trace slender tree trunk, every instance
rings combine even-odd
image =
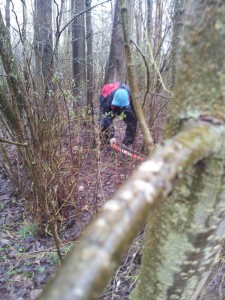
[[[210,157],[191,167],[182,176],[177,183],[177,186],[172,195],[163,202],[159,203],[150,214],[144,243],[140,279],[131,299],[145,300],[150,299],[177,299],[181,300],[196,299],[210,272],[212,266],[223,243],[225,226],[224,218],[225,214],[224,173],[224,149],[214,157]],[[225,23],[225,2],[221,0],[215,1],[201,1],[189,0],[187,16],[189,16],[185,31],[185,41],[182,51],[182,64],[178,74],[174,92],[174,98],[169,108],[168,119],[165,133],[165,137],[171,137],[184,127],[188,119],[190,127],[193,120],[199,119],[206,122],[217,124],[223,124],[225,118],[224,81],[225,65],[220,63],[225,59],[224,49],[225,45],[224,33]]]
[[[10,25],[11,27],[10,20],[10,0],[6,0],[5,11],[5,15],[6,27],[9,33],[9,37],[10,35]]]
[[[141,46],[142,40],[142,36],[141,23],[141,19],[139,13],[139,12],[137,9],[135,12],[135,23],[136,27],[135,25],[136,33],[136,42],[139,47]]]
[[[172,60],[172,71],[171,86],[173,87],[175,83],[175,80],[177,71],[177,67],[179,66],[180,46],[180,42],[182,34],[183,21],[184,15],[184,0],[175,0],[174,7],[173,24],[173,28],[172,47],[172,54],[171,52]]]
[[[142,5],[142,1],[140,0],[136,0],[135,15],[134,14],[135,23],[136,43],[140,50],[141,49],[145,48],[145,44],[143,42],[143,18]],[[135,64],[136,64],[138,82],[139,90],[144,90],[146,87],[146,71],[144,65],[143,58],[140,54],[139,50],[137,48],[134,55]]]
[[[120,81],[124,82],[125,80],[126,70],[124,62],[125,57],[124,50],[124,44],[123,33],[121,24],[120,5],[120,0],[116,0],[115,5],[114,11],[114,15],[112,31],[110,49],[109,57],[105,73],[105,78],[104,82],[106,83],[112,81]]]
[[[40,92],[43,88],[47,93],[45,86],[49,86],[53,73],[53,51],[52,28],[52,0],[35,0],[35,6],[34,29],[34,46],[35,50],[36,70],[38,85],[40,88]]]
[[[163,4],[161,0],[157,0],[156,3],[155,21],[154,34],[154,38],[153,49],[154,55],[155,57],[159,56],[159,51],[161,43],[162,35],[162,24],[163,8]],[[160,59],[161,58],[158,58],[158,62]]]
[[[4,105],[6,105],[6,100],[9,104],[9,108],[7,110],[9,116],[13,117],[13,119],[17,119],[17,123],[20,133],[19,137],[19,141],[23,141],[25,136],[31,138],[31,134],[28,122],[27,109],[25,98],[25,94],[26,94],[24,85],[17,65],[13,53],[12,46],[11,46],[9,33],[4,24],[4,21],[0,10],[0,55],[1,59],[6,75],[6,79],[10,93],[10,97],[7,101],[4,96],[2,99],[4,101]],[[23,120],[24,128],[26,127],[26,134],[22,130],[23,126],[18,124]]]
[[[72,65],[73,69],[74,89],[74,95],[79,105],[86,105],[86,97],[84,88],[84,84],[86,77],[85,71],[86,67],[85,62],[85,29],[84,14],[82,14],[72,22]],[[84,11],[85,5],[85,0],[72,0],[71,5],[72,3],[72,16],[76,15]]]
[[[153,27],[153,21],[152,17],[153,9],[153,0],[147,0],[147,20],[146,25],[147,31],[147,35],[150,42],[154,39],[152,39]]]
[[[86,13],[86,31],[87,59],[87,104],[88,110],[90,110],[92,117],[94,113],[93,108],[93,89],[94,85],[93,70],[93,35],[92,22],[91,11],[90,11]],[[90,8],[91,6],[92,0],[86,0],[86,9]],[[94,119],[93,122],[94,124]]]
[[[163,4],[162,0],[157,0],[156,2],[155,21],[154,32],[153,49],[154,59],[159,69],[160,69],[161,59],[162,48],[161,50],[162,43],[161,45],[162,37],[162,24],[163,8]],[[153,78],[154,85],[158,94],[160,92],[161,84],[159,80],[159,77],[154,67]]]
[[[23,141],[23,130],[22,130],[20,121],[18,117],[18,112],[16,108],[15,110],[15,105],[13,108],[13,105],[9,96],[8,93],[7,87],[2,84],[0,86],[0,106],[1,118],[4,119],[5,123],[7,123],[8,128],[10,128],[11,132],[14,133],[18,140]]]
[[[23,17],[22,34],[21,39],[22,37],[21,43],[22,41],[23,51],[23,70],[25,82],[25,85],[28,92],[30,86],[29,81],[29,69],[30,61],[28,58],[27,39],[27,9],[26,2],[25,0],[21,0],[22,4],[23,12]]]
[[[59,44],[60,32],[63,19],[64,12],[66,7],[66,2],[65,0],[61,0],[60,3],[60,8],[59,5],[56,5],[56,16],[53,16],[56,21],[56,25],[55,23],[56,28],[54,28],[54,32],[56,32],[56,40],[54,46],[54,54],[55,64],[58,64],[59,62]],[[56,67],[58,67],[57,65]],[[54,23],[53,24],[54,26]]]
[[[135,6],[136,0],[127,0],[128,13],[129,19],[128,18],[129,22],[128,25],[130,29],[130,34],[132,37],[134,25],[135,21],[134,23],[135,10]]]
[[[130,44],[130,32],[128,26],[128,12],[125,0],[120,0],[121,6],[122,23],[124,35],[125,49],[127,68],[128,76],[128,80],[131,88],[134,106],[138,121],[140,125],[142,131],[145,144],[149,155],[154,149],[154,142],[153,140],[146,121],[143,111],[141,107],[141,103],[139,100],[139,95],[136,77],[136,71],[133,62],[132,54]]]

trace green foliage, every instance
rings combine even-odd
[[[109,112],[105,112],[104,115],[110,117],[114,116],[113,115],[113,112],[111,111]]]
[[[139,279],[139,275],[141,274],[136,274],[129,276],[133,279],[131,280],[137,281]]]
[[[5,273],[9,276],[12,276],[16,274],[17,272],[14,268],[13,266],[10,266],[8,271]]]
[[[4,255],[0,256],[0,262],[4,262],[7,261],[7,255]],[[2,251],[1,249],[0,251]]]
[[[70,90],[65,90],[64,89],[63,94],[66,98],[67,101],[71,99],[69,98],[73,96],[72,94],[72,91]]]
[[[126,114],[127,113],[123,112],[121,114],[117,116],[119,118],[117,119],[124,120],[126,118]],[[109,117],[113,117],[114,113],[115,112],[111,111],[109,112],[105,112],[104,115]]]
[[[59,83],[63,78],[63,74],[59,72],[55,72],[53,76],[52,77],[52,83],[55,84]]]
[[[38,270],[40,273],[44,273],[46,271],[44,266],[40,266]]]
[[[20,228],[19,232],[18,232],[21,237],[24,238],[29,236],[36,235],[37,233],[37,226],[32,224],[27,224]]]
[[[26,250],[22,247],[21,246],[18,250],[18,252],[22,253],[23,252]]]
[[[57,253],[53,252],[50,254],[50,262],[52,265],[56,265],[58,262],[58,257]]]
[[[33,271],[27,271],[29,272],[25,272],[25,276],[28,278],[32,278],[31,279],[35,276],[35,272]]]
[[[1,228],[4,230],[6,230],[10,229],[8,224],[3,224]]]
[[[5,204],[4,203],[0,203],[0,210],[3,210],[5,206]]]
[[[123,112],[117,117],[121,120],[124,120],[126,118],[126,114],[127,113]]]
[[[53,91],[51,90],[49,90],[48,93],[47,93],[49,98],[52,97],[56,96],[55,95]]]

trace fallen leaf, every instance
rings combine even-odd
[[[80,210],[83,211],[88,211],[89,210],[89,206],[87,205],[86,205]]]
[[[78,188],[79,193],[80,192],[84,191],[85,187],[82,185],[81,184]]]

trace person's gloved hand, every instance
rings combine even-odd
[[[133,144],[133,139],[132,139],[125,137],[122,142],[125,146],[129,146]]]
[[[114,143],[115,145],[117,141],[116,142],[116,138],[112,138],[111,137],[110,142],[111,147]]]

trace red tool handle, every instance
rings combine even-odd
[[[138,160],[144,161],[145,159],[145,158],[140,156],[125,149],[118,145],[118,144],[115,143],[111,145],[113,149],[114,148],[116,150],[121,152]]]

